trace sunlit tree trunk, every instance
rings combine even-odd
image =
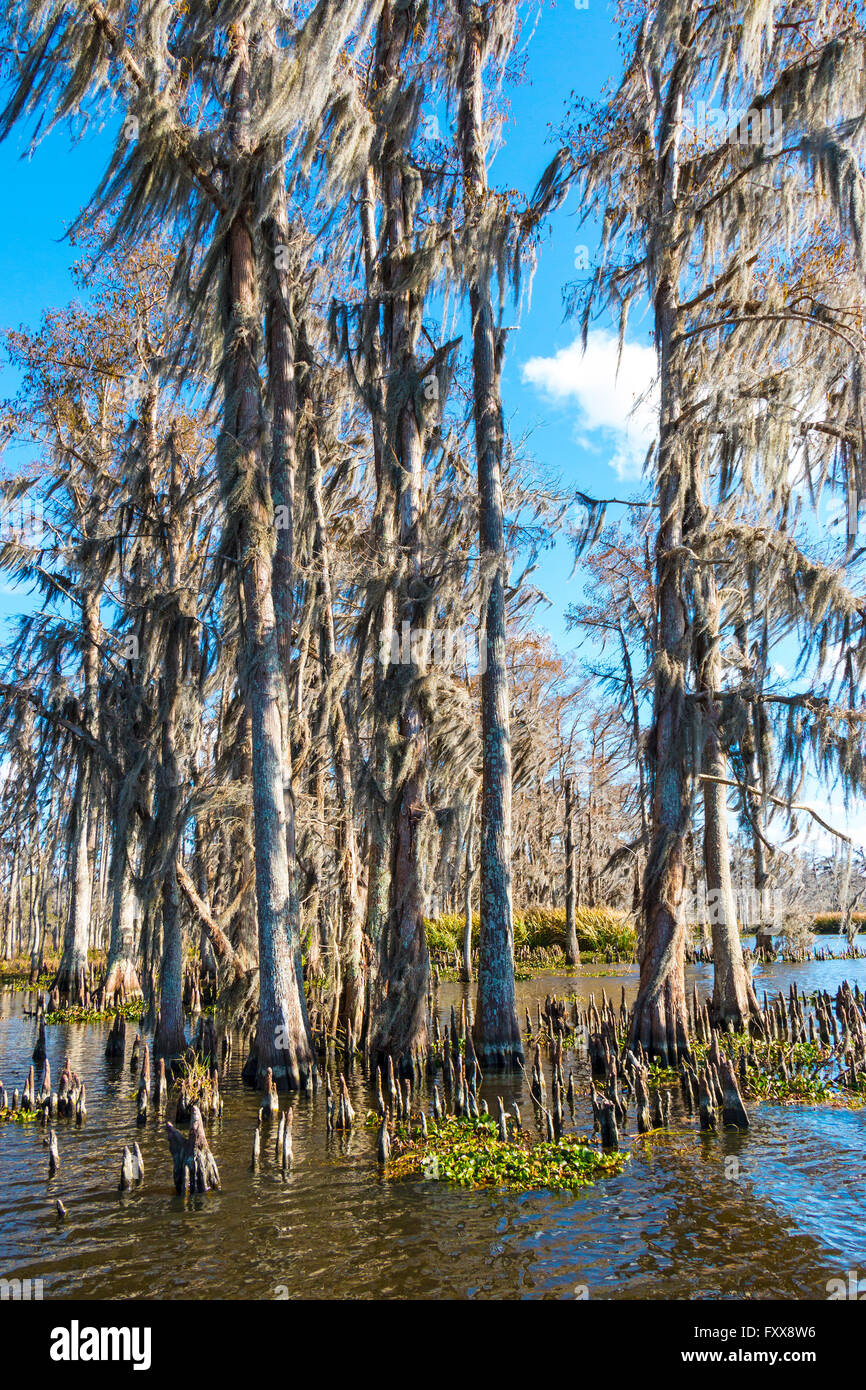
[[[376,951],[388,917],[390,882],[390,848],[392,836],[393,814],[389,799],[380,791],[390,786],[392,750],[395,736],[394,689],[388,678],[387,648],[395,622],[394,586],[386,584],[377,613],[376,645],[373,654],[373,682],[374,710],[372,736],[373,795],[367,817],[367,892],[365,930],[371,946],[371,962],[365,977],[364,1031],[368,1041],[371,1025]],[[374,539],[378,554],[389,555],[395,542],[395,515],[385,437],[386,406],[384,397],[385,363],[378,308],[376,207],[377,186],[374,166],[369,163],[365,171],[360,206],[360,216],[368,309],[364,335],[367,346],[367,375],[370,383],[372,439],[377,498],[373,521]]]
[[[390,661],[381,641],[377,659],[374,763],[385,779],[377,784],[386,791],[383,802],[373,807],[368,916],[374,958],[369,1025],[370,1056],[378,1063],[389,1055],[404,1071],[428,1050],[426,998],[429,964],[424,924],[429,898],[431,815],[427,800],[427,735],[415,689],[425,663],[413,641],[408,661]],[[427,624],[422,548],[423,442],[411,392],[407,400],[405,386],[418,374],[417,348],[424,297],[401,288],[391,293],[384,342],[376,335],[370,363],[375,372],[387,362],[387,400],[377,399],[374,409],[381,435],[378,476],[381,556],[391,571],[390,594],[381,609],[380,639],[405,622],[416,637]],[[384,135],[378,182],[383,206],[385,293],[401,275],[400,262],[414,242],[413,199],[406,185],[404,156],[390,129]],[[377,79],[384,89],[399,79],[399,59],[411,35],[411,12],[386,2],[382,12],[377,39]],[[369,289],[375,277],[375,187],[367,181],[362,218]],[[400,566],[392,564],[394,539],[399,546]]]
[[[684,445],[678,434],[681,397],[676,345],[678,272],[675,223],[678,145],[682,118],[682,95],[674,90],[668,102],[658,145],[663,152],[659,194],[666,231],[664,243],[656,248],[657,262],[653,269],[656,347],[659,359],[661,413],[658,464],[659,525],[656,550],[658,620],[652,726],[649,743],[652,766],[651,841],[645,877],[643,907],[643,951],[638,994],[631,1019],[630,1044],[639,1043],[664,1065],[674,1065],[689,1051],[684,976],[685,938],[685,838],[689,827],[691,803],[685,693],[688,632],[684,595],[683,512],[687,462]]]
[[[490,269],[482,262],[474,272],[470,290],[473,342],[474,412],[478,481],[481,559],[493,563],[484,621],[486,636],[486,663],[481,678],[483,763],[480,862],[481,870],[480,903],[481,928],[477,1003],[474,1028],[475,1047],[483,1070],[522,1064],[523,1054],[515,997],[511,867],[511,743],[506,638],[505,584],[507,575],[501,466],[504,428],[500,390],[500,367],[489,280]],[[471,0],[461,0],[465,47],[461,85],[460,132],[466,218],[471,225],[487,197],[486,149],[483,128],[483,13]]]
[[[466,833],[466,842],[464,888],[464,925],[463,948],[463,982],[472,983],[473,979],[472,954],[472,928],[473,924],[472,901],[472,892],[475,867],[473,854],[474,822],[473,808],[470,808],[469,822]]]
[[[566,961],[573,966],[580,962],[580,953],[576,925],[576,909],[577,905],[574,831],[575,809],[574,778],[568,775],[565,779],[565,891],[566,913],[565,946]]]
[[[268,262],[266,320],[268,381],[271,409],[272,453],[270,467],[270,485],[276,525],[276,540],[273,561],[273,596],[281,687],[283,790],[289,887],[289,932],[294,954],[294,973],[300,986],[298,1003],[306,1034],[310,1033],[302,984],[301,929],[297,878],[296,827],[291,728],[291,660],[294,613],[294,541],[297,398],[295,376],[295,343],[290,321],[290,293],[287,269],[289,231],[285,189],[285,164],[278,163],[274,179],[274,210],[266,228]]]
[[[247,627],[243,677],[251,724],[254,830],[260,985],[258,1027],[253,1056],[244,1076],[261,1084],[270,1066],[279,1087],[298,1088],[315,1065],[298,965],[299,942],[293,937],[293,904],[284,793],[283,735],[280,704],[282,682],[273,596],[271,548],[274,527],[269,480],[262,455],[263,413],[257,362],[255,325],[260,323],[256,265],[251,230],[256,218],[248,176],[251,160],[250,68],[246,27],[240,22],[231,29],[230,159],[242,201],[228,231],[226,289],[229,312],[224,431],[221,445],[226,473],[226,495],[237,526]]]
[[[739,1029],[759,1013],[759,1007],[745,970],[731,875],[726,786],[721,784],[728,778],[727,763],[719,732],[720,713],[717,700],[722,678],[720,635],[721,614],[716,579],[711,566],[704,565],[697,580],[699,595],[699,620],[696,624],[695,641],[698,692],[701,697],[701,770],[706,776],[702,783],[704,818],[703,858],[712,937],[714,977],[712,1007],[719,1024],[733,1023]]]
[[[70,859],[72,871],[71,894],[64,938],[64,948],[54,986],[62,996],[70,996],[87,965],[92,905],[92,870],[89,851],[93,769],[90,751],[81,749],[72,813],[73,819]],[[99,594],[89,589],[84,595],[82,603],[83,651],[83,682],[82,725],[89,732],[95,732],[98,684]]]
[[[111,876],[112,890],[111,926],[106,978],[104,988],[107,1001],[112,999],[118,991],[126,998],[140,998],[141,989],[136,966],[136,927],[139,903],[134,880],[140,838],[133,812],[123,806],[115,812]]]
[[[364,1009],[364,929],[363,902],[360,887],[360,865],[354,815],[355,809],[350,746],[342,702],[335,700],[329,730],[333,759],[334,779],[338,814],[334,828],[335,850],[338,878],[340,928],[339,937],[339,995],[337,1015],[342,1028],[351,1025],[354,1038],[361,1037]],[[311,425],[310,459],[308,474],[315,529],[314,550],[318,560],[322,615],[320,638],[320,656],[323,682],[327,686],[334,681],[337,655],[330,554],[322,486],[322,469],[318,437],[314,421]]]

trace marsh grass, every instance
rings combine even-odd
[[[212,1108],[215,1098],[214,1083],[212,1073],[213,1067],[211,1063],[192,1051],[188,1052],[176,1062],[172,1070],[172,1092],[179,1095],[183,1092],[188,1104],[197,1104],[204,1114]]]

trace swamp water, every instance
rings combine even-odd
[[[86,1124],[56,1120],[61,1170],[50,1180],[42,1124],[0,1123],[0,1278],[43,1279],[44,1298],[633,1298],[827,1298],[827,1282],[857,1270],[866,1279],[866,1110],[750,1105],[749,1132],[703,1136],[682,1110],[678,1087],[674,1087],[672,1129],[638,1140],[627,1134],[621,1148],[632,1156],[621,1174],[573,1192],[470,1190],[420,1178],[393,1180],[375,1162],[376,1130],[362,1124],[374,1101],[357,1064],[348,1081],[357,1121],[351,1134],[326,1134],[324,1093],[294,1099],[294,1169],[284,1178],[275,1157],[276,1126],[263,1125],[261,1169],[253,1174],[249,1160],[260,1097],[240,1085],[241,1056],[234,1054],[221,1082],[225,1113],[205,1125],[222,1179],[222,1191],[186,1198],[175,1195],[164,1126],[153,1105],[146,1128],[135,1124],[137,1077],[128,1068],[135,1025],[128,1024],[126,1061],[104,1058],[108,1024],[47,1026],[46,1041],[53,1077],[59,1077],[65,1055],[87,1086]],[[550,993],[588,995],[635,998],[635,969],[585,966],[579,974],[547,974],[517,985],[520,1020]],[[33,995],[0,991],[0,1080],[22,1090],[36,1038]],[[754,975],[758,991],[835,989],[844,978],[866,990],[866,959],[768,965]],[[524,1126],[535,1123],[526,1079],[486,1080],[480,1091],[495,1115],[497,1094],[520,1105]],[[143,1154],[145,1182],[130,1193],[117,1192],[123,1146],[137,1141]],[[589,1097],[578,1096],[573,1120],[565,1105],[565,1131],[589,1135],[592,1125]],[[585,1053],[565,1052],[564,1071],[574,1070],[578,1091],[589,1085]],[[443,984],[438,995],[443,1024],[462,996],[462,986]],[[711,989],[711,966],[688,970],[702,997]],[[58,1196],[69,1211],[65,1223],[55,1217]],[[626,1129],[635,1129],[633,1104]]]

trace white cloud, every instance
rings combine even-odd
[[[655,382],[656,356],[653,348],[626,341],[617,371],[617,338],[601,329],[589,332],[585,353],[579,339],[550,357],[533,357],[522,367],[522,379],[556,401],[575,400],[578,410],[575,435],[585,447],[597,451],[602,448],[610,450],[610,465],[621,479],[638,479],[648,450],[658,431],[658,394]]]

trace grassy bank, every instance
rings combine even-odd
[[[816,934],[836,934],[840,931],[841,923],[841,915],[837,912],[818,914],[814,919],[812,929]],[[860,931],[866,927],[866,913],[860,912],[855,912],[850,915],[852,922]]]
[[[604,907],[579,907],[575,916],[580,955],[603,960],[610,954],[625,960],[633,959],[636,947],[636,935],[632,920],[627,914]],[[514,911],[515,953],[518,961],[544,952],[552,964],[565,950],[565,908],[533,907]],[[428,946],[433,953],[441,953],[452,959],[455,952],[462,952],[465,918],[463,914],[444,914],[425,922]],[[480,945],[480,916],[474,912],[472,927],[472,945],[475,950]]]

